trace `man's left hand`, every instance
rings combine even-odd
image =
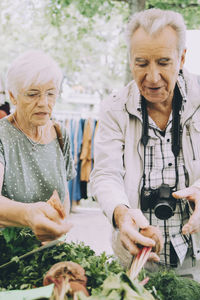
[[[191,207],[194,207],[194,211],[190,218],[189,219],[188,223],[183,226],[182,231],[183,234],[191,234],[200,231],[200,188],[193,186],[186,188],[173,193],[173,197],[177,199],[183,198],[187,199],[190,203]]]

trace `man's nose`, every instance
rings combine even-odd
[[[150,65],[147,72],[146,76],[146,80],[150,83],[154,83],[153,84],[157,83],[160,79],[161,77],[159,68],[156,65],[152,64],[154,65]]]

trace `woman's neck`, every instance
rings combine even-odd
[[[15,127],[16,127],[26,135],[34,141],[39,142],[42,138],[45,126],[29,126],[31,125],[27,123],[27,124],[23,121],[21,121],[19,117],[18,117],[16,113],[14,113],[13,116],[14,123]]]

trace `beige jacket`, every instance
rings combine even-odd
[[[133,81],[118,93],[103,101],[100,114],[99,126],[95,141],[95,152],[94,168],[90,176],[92,195],[96,198],[105,214],[112,224],[113,212],[116,206],[120,204],[124,204],[134,208],[140,208],[139,193],[139,189],[142,177],[143,169],[143,147],[140,142],[142,129],[142,124],[141,115],[139,109],[140,94],[135,82]],[[184,106],[185,108],[181,116],[181,122],[183,130],[182,141],[183,154],[186,168],[189,174],[189,184],[192,185],[200,186],[200,78],[184,71],[184,75],[187,85],[187,100]],[[200,259],[200,238],[195,234],[195,254],[197,259]],[[114,250],[119,249],[118,231],[113,228],[113,246]],[[183,82],[180,77],[177,82],[179,85],[183,98],[186,98],[183,86]]]

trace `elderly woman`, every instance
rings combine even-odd
[[[11,64],[7,74],[7,89],[10,99],[15,107],[14,113],[8,117],[0,120],[0,184],[1,188],[0,205],[0,226],[30,226],[38,238],[43,241],[54,239],[58,237],[69,230],[70,226],[68,223],[66,211],[69,212],[69,199],[67,185],[67,180],[71,179],[76,175],[70,150],[69,138],[64,129],[64,128],[59,129],[51,120],[52,111],[59,93],[62,79],[62,73],[56,62],[48,55],[39,50],[26,51]],[[63,212],[46,203],[53,193],[54,189],[57,191],[63,207]],[[63,144],[61,148],[60,140]]]

